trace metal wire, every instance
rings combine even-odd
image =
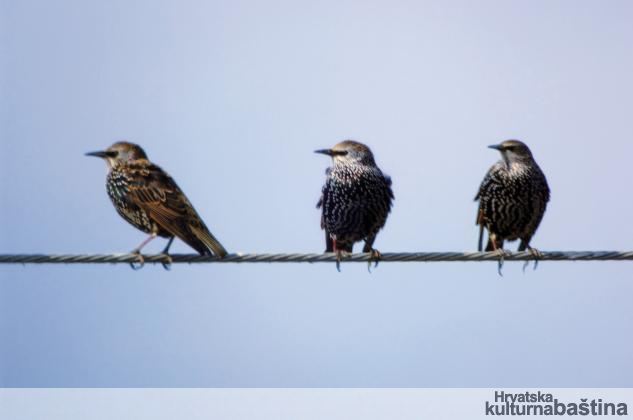
[[[231,254],[222,259],[216,257],[191,254],[171,254],[171,263],[315,263],[336,262],[336,255],[332,253],[311,253],[307,254],[293,253],[253,253],[247,254],[237,253]],[[72,254],[49,255],[43,254],[5,254],[0,256],[0,264],[127,264],[139,262],[137,254],[96,254],[92,255]],[[500,254],[493,252],[416,252],[412,253],[383,253],[380,262],[453,262],[496,261],[500,260]],[[580,251],[564,252],[557,251],[553,252],[543,252],[538,261],[614,261],[633,260],[633,251]],[[518,253],[509,253],[503,257],[505,261],[525,261],[536,260],[535,256],[527,251]],[[162,254],[143,255],[145,264],[168,263],[166,256]],[[343,258],[343,262],[366,262],[370,260],[370,253],[359,253]]]

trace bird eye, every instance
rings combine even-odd
[[[340,151],[333,151],[333,155],[336,155],[343,156],[348,154],[348,151],[342,150]]]
[[[106,151],[106,155],[111,158],[114,158],[118,156],[119,152],[114,150],[110,151]]]

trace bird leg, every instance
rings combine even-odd
[[[142,268],[144,266],[145,260],[141,253],[141,249],[154,239],[157,235],[155,232],[152,232],[150,236],[141,243],[141,244],[129,253],[138,255],[137,256],[137,263],[140,265],[136,266],[134,262],[130,263],[131,268],[134,270],[138,270]]]
[[[171,269],[171,265],[173,261],[171,257],[168,253],[168,251],[174,239],[173,235],[169,240],[166,246],[162,252],[161,254],[164,256],[165,261],[161,262],[162,265],[165,270],[169,270]]]

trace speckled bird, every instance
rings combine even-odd
[[[136,144],[123,141],[114,144],[104,151],[91,152],[86,155],[104,158],[109,168],[106,183],[107,192],[117,212],[132,225],[150,236],[131,252],[139,255],[139,261],[142,266],[143,258],[140,253],[142,248],[157,236],[170,239],[162,253],[167,254],[175,236],[179,238],[202,255],[212,255],[223,257],[227,255],[226,250],[211,233],[189,201],[170,175],[158,166],[150,162],[144,150]]]
[[[529,244],[542,219],[548,202],[550,198],[550,191],[544,174],[534,159],[530,150],[525,144],[517,140],[508,140],[496,145],[488,146],[501,152],[502,159],[492,166],[486,175],[475,198],[480,203],[476,222],[480,228],[478,248],[482,252],[484,227],[488,232],[488,240],[485,251],[498,251],[503,254],[504,241],[520,240],[518,251],[530,250],[537,258],[541,254]]]
[[[372,253],[372,260],[378,262],[380,254],[373,246],[378,231],[384,226],[394,198],[391,186],[391,178],[383,174],[376,164],[371,150],[364,144],[349,139],[337,144],[331,149],[316,150],[316,153],[324,154],[332,157],[333,165],[326,170],[326,181],[316,208],[322,208],[321,228],[325,230],[326,252],[336,252],[338,269],[343,253],[352,253],[354,243],[362,240],[366,241],[362,252]]]

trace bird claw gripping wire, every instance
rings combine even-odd
[[[145,264],[145,259],[142,254],[137,250],[135,250],[130,253],[136,255],[137,259],[137,261],[136,262],[132,262],[131,261],[130,266],[133,270],[137,271],[143,268]],[[139,265],[134,265],[137,264]]]
[[[341,262],[343,258],[346,258],[350,256],[352,254],[351,253],[341,250],[336,250],[336,268],[338,272],[341,272],[340,265]]]
[[[161,255],[164,261],[161,261],[161,264],[165,270],[170,271],[173,261],[172,257],[168,254],[166,253],[161,254]]]
[[[533,269],[534,271],[537,269],[539,261],[544,255],[542,252],[537,249],[532,247],[528,247],[528,251],[534,258],[534,265]],[[525,274],[525,270],[528,266],[530,261],[526,260],[523,266],[523,271]]]
[[[499,257],[498,264],[498,272],[499,276],[503,277],[502,270],[505,261],[505,257],[507,256],[511,256],[511,253],[501,248],[498,249],[493,252]]]
[[[374,263],[374,267],[375,269],[378,265],[382,257],[382,255],[379,250],[373,249],[370,252],[370,256],[368,262],[368,272],[371,273],[371,265],[373,261]]]

